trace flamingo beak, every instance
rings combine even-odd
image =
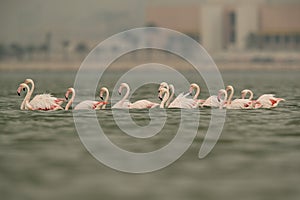
[[[159,98],[162,102],[162,97],[159,96]]]
[[[20,96],[20,94],[21,93],[17,92],[18,96]]]
[[[23,88],[23,91],[25,91],[25,88]]]
[[[69,97],[65,96],[65,99],[68,100],[68,98]]]
[[[102,96],[99,97],[101,98],[99,99],[104,100]]]
[[[221,98],[220,100],[221,96],[219,93],[217,97],[218,102],[221,102]]]
[[[193,88],[191,87],[189,88],[189,92],[190,94],[188,95],[192,96],[193,92]]]

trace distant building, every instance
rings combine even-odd
[[[158,6],[152,6],[147,8],[146,13],[146,24],[153,25],[173,29],[184,33],[199,41],[204,47],[210,51],[218,51],[226,49],[244,50],[253,48],[268,49],[300,49],[300,2],[287,2],[283,0],[255,0],[251,1],[235,0],[227,1],[223,0],[204,1],[198,5]]]

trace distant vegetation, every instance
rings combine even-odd
[[[17,42],[14,42],[10,44],[0,44],[0,61],[7,60],[27,61],[42,60],[47,60],[51,59],[51,55],[56,55],[55,58],[56,59],[58,53],[61,60],[68,61],[71,53],[73,57],[77,57],[82,58],[90,49],[88,45],[84,42],[73,43],[66,39],[61,42],[61,51],[53,50],[51,47],[52,42],[52,38],[51,33],[46,33],[45,40],[38,44],[29,44],[25,45]]]

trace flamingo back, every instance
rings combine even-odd
[[[39,94],[41,95],[37,95],[30,101],[29,105],[30,104],[34,110],[52,110],[59,107],[61,106],[55,102],[57,102],[57,98],[52,96],[51,94]]]
[[[97,101],[87,100],[81,102],[75,106],[74,110],[91,110],[95,109],[95,105],[99,104],[98,103]]]
[[[188,93],[184,95],[184,93],[180,93],[182,94],[179,94],[169,106],[169,108],[197,108],[199,105],[199,103],[193,99],[190,99],[186,97],[190,94]]]
[[[134,109],[146,109],[153,108],[159,106],[159,105],[160,104],[156,103],[146,100],[139,100],[135,102],[130,104],[129,107],[129,108]]]

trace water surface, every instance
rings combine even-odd
[[[23,98],[16,95],[17,85],[26,78],[30,77],[36,81],[36,93],[50,92],[56,96],[63,97],[65,90],[74,84],[75,72],[43,72],[29,73],[25,72],[11,73],[0,73],[0,80],[1,87],[0,96],[0,187],[2,199],[160,199],[291,199],[299,199],[300,193],[300,116],[299,112],[300,104],[299,72],[250,72],[226,72],[222,73],[225,84],[232,84],[236,89],[236,98],[242,89],[248,88],[254,90],[255,98],[264,93],[272,93],[287,100],[274,109],[270,110],[228,110],[224,129],[218,143],[210,154],[204,159],[200,160],[197,156],[210,120],[210,109],[201,110],[201,120],[197,135],[192,145],[182,157],[171,165],[161,170],[151,173],[135,175],[112,170],[100,163],[89,154],[82,144],[75,129],[72,112],[68,111],[45,112],[39,111],[20,111],[19,107]],[[162,132],[151,139],[134,139],[121,132],[116,126],[112,117],[111,109],[102,111],[97,111],[98,118],[107,136],[116,144],[125,149],[136,152],[146,152],[155,150],[165,145],[173,138],[178,126],[180,110],[167,110],[168,120]],[[149,85],[146,91],[138,91],[134,94],[133,99],[144,98],[159,102],[155,85]],[[141,126],[149,124],[149,115],[147,110],[131,111],[133,119]],[[111,90],[116,75],[109,73],[103,83]],[[186,74],[191,82],[203,83],[192,74]],[[203,98],[209,96],[204,85],[201,96]],[[88,119],[90,113],[84,113]]]

